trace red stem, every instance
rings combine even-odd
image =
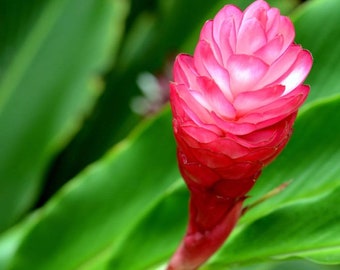
[[[168,266],[167,270],[192,270],[196,269],[201,265],[220,247],[231,232],[242,212],[242,205],[244,198],[238,199],[227,197],[222,197],[206,190],[204,191],[195,191],[191,190],[190,209],[189,225],[185,236],[176,252],[173,256]]]

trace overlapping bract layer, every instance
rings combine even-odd
[[[310,88],[302,83],[312,67],[312,58],[309,52],[293,42],[295,34],[293,25],[287,17],[281,16],[278,9],[272,8],[264,1],[258,0],[251,5],[243,12],[233,5],[227,5],[211,20],[204,25],[193,57],[185,54],[180,54],[176,59],[174,66],[174,81],[171,85],[171,102],[174,118],[174,128],[179,150],[180,164],[187,171],[193,166],[206,167],[211,171],[211,176],[207,177],[191,173],[191,180],[207,187],[220,179],[236,180],[251,177],[278,155],[288,140],[297,111],[307,96]]]
[[[214,19],[204,25],[193,56],[181,54],[176,58],[174,66],[174,81],[170,85],[170,102],[172,107],[174,132],[178,147],[178,160],[180,171],[191,193],[189,223],[187,233],[168,266],[168,270],[195,270],[215,252],[229,235],[242,212],[242,205],[247,193],[252,187],[259,176],[263,167],[273,160],[281,151],[289,140],[298,109],[307,97],[310,88],[302,83],[312,67],[312,58],[310,53],[294,43],[295,32],[291,22],[286,16],[281,16],[279,10],[271,7],[263,0],[257,0],[243,12],[233,5],[228,5],[218,12]]]

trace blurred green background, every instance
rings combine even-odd
[[[178,0],[0,0],[0,269],[155,269],[166,262],[176,247],[185,230],[188,194],[177,170],[175,147],[171,127],[171,117],[167,103],[167,83],[171,78],[171,65],[176,54],[180,52],[192,53],[204,22],[212,17],[225,4],[232,3],[243,9],[253,1],[246,0],[230,1]],[[340,211],[337,206],[340,201],[339,135],[340,73],[340,18],[338,14],[340,4],[339,0],[270,0],[269,3],[291,17],[296,27],[296,41],[311,51],[314,57],[314,67],[306,82],[312,86],[311,93],[299,116],[292,141],[280,158],[265,170],[248,203],[252,203],[282,182],[294,179],[293,184],[284,193],[247,212],[230,240],[203,269],[339,269],[340,257]],[[330,266],[306,262],[301,257],[322,264],[335,264]],[[284,259],[293,260],[288,262],[270,262]]]

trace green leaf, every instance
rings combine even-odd
[[[141,94],[136,82],[138,74],[146,71],[159,74],[168,61],[172,60],[178,49],[197,26],[203,24],[205,15],[216,5],[216,1],[196,0],[162,0],[154,1],[155,7],[151,12],[141,12],[132,25],[124,40],[121,52],[117,61],[117,65],[107,77],[107,85],[104,93],[97,105],[94,113],[63,154],[53,173],[53,181],[66,181],[75,175],[88,164],[100,158],[109,148],[127,135],[140,119],[131,110],[129,106],[132,97]],[[79,156],[75,160],[74,156]]]
[[[284,191],[270,199],[262,203],[251,211],[242,221],[246,223],[273,210],[273,205],[278,206],[314,197],[326,193],[340,185],[340,166],[337,165],[340,158],[340,140],[338,139],[340,134],[340,126],[336,124],[339,118],[340,95],[317,103],[300,115],[296,122],[293,135],[287,147],[272,164],[267,167],[250,193],[251,198],[247,203],[253,203],[266,193],[285,182],[292,181]]]
[[[293,137],[284,152],[266,169],[251,193],[253,197],[250,201],[255,201],[272,188],[285,181],[292,180],[294,181],[282,192],[252,209],[241,219],[238,227],[227,243],[210,262],[212,265],[257,262],[274,258],[279,259],[297,256],[314,260],[323,263],[340,263],[338,252],[340,243],[339,220],[340,213],[335,206],[339,204],[340,182],[340,167],[337,163],[340,159],[340,143],[339,139],[340,127],[336,124],[339,118],[338,109],[340,105],[340,96],[316,103],[303,113],[297,120]],[[255,233],[253,228],[257,228]],[[281,242],[280,246],[277,242]]]
[[[229,268],[231,269],[236,270],[293,270],[291,269],[298,270],[339,270],[339,267],[335,265],[324,265],[316,264],[312,262],[305,260],[291,260],[289,261],[273,261],[261,263],[238,267],[237,266]],[[218,270],[219,268],[215,266],[216,267],[212,270]],[[222,267],[223,270],[226,270],[226,268]]]
[[[109,64],[108,59],[118,44],[123,20],[127,10],[126,1],[90,0],[86,1],[52,0],[46,4],[29,31],[27,37],[19,48],[2,77],[0,85],[0,231],[6,228],[21,216],[32,204],[36,199],[46,167],[54,156],[78,128],[85,113],[90,109],[98,94],[101,84],[98,75]]]
[[[337,70],[340,70],[340,56],[339,52],[340,44],[340,29],[338,26],[340,23],[340,18],[338,12],[340,8],[340,1],[336,0],[309,0],[296,11],[292,16],[296,30],[296,42],[303,45],[303,47],[311,51],[314,58],[313,67],[310,74],[305,82],[311,85],[311,91],[307,100],[307,103],[323,98],[335,95],[340,92],[339,78]]]
[[[326,195],[298,202],[282,208],[256,221],[245,228],[238,234],[231,239],[215,257],[211,260],[206,269],[216,269],[218,265],[228,265],[236,263],[248,263],[274,259],[283,259],[300,257],[314,259],[323,257],[319,262],[326,263],[340,263],[340,255],[328,257],[328,252],[333,256],[340,247],[340,228],[339,224],[340,216],[340,212],[339,207],[330,207],[340,205],[340,187]]]
[[[32,225],[32,223],[34,220],[34,215],[30,216],[30,217],[20,224],[13,227],[0,235],[0,269],[8,269],[10,263],[12,258],[16,252],[19,246],[25,235],[29,229]]]
[[[10,269],[64,269],[96,269],[95,266],[103,264],[103,258],[118,249],[122,240],[126,235],[145,215],[163,195],[179,176],[177,171],[176,150],[171,128],[171,117],[168,109],[165,114],[151,122],[146,123],[125,140],[112,149],[103,159],[89,167],[67,185],[45,206],[36,214],[35,221],[26,237],[25,237],[13,259]]]
[[[104,269],[110,266],[114,269],[142,269],[151,268],[165,262],[174,250],[184,232],[186,220],[187,202],[187,195],[182,185],[172,184],[178,177],[175,158],[175,147],[171,133],[169,111],[119,145],[104,158],[91,166],[65,186],[38,214],[29,232],[24,239],[11,262],[13,269]],[[244,217],[230,239],[217,255],[209,263],[206,267],[228,267],[232,263],[260,262],[269,259],[282,259],[298,256],[325,263],[338,263],[337,249],[339,245],[338,228],[339,212],[336,208],[339,202],[339,148],[339,117],[340,97],[324,98],[334,94],[333,89],[322,88],[324,93],[314,98],[298,117],[293,137],[287,148],[277,160],[265,170],[252,193],[250,204],[281,183],[292,179],[294,180],[282,193],[250,210]],[[246,245],[252,241],[263,242],[261,246],[254,246],[249,252]],[[228,255],[230,246],[238,252],[235,260]],[[328,55],[316,52],[316,56],[327,59]],[[332,87],[337,87],[337,80],[333,76]],[[304,228],[314,237],[309,237],[303,232]],[[278,245],[273,250],[272,237]],[[319,89],[312,85],[312,92]],[[317,248],[317,254],[313,253],[313,248]],[[263,224],[269,224],[263,231]],[[310,36],[315,30],[309,29]],[[293,245],[290,236],[295,238]],[[320,88],[321,82],[315,81]]]
[[[340,148],[340,126],[335,124],[338,118],[337,112],[340,105],[340,97],[317,103],[300,115],[296,123],[294,135],[287,148],[277,160],[266,169],[258,181],[257,189],[252,192],[253,196],[252,201],[256,200],[268,191],[286,180],[295,179],[292,183],[280,194],[250,210],[242,219],[230,239],[236,238],[239,232],[247,236],[243,231],[246,226],[271,213],[276,217],[275,213],[283,207],[293,207],[292,204],[298,208],[305,203],[321,202],[320,197],[325,197],[333,190],[340,187],[340,166],[334,166],[340,159],[340,151],[334,151]],[[140,223],[135,226],[122,242],[118,251],[112,253],[111,270],[132,269],[136,270],[151,269],[161,263],[168,260],[184,233],[187,216],[187,207],[188,197],[183,195],[183,185],[178,187],[171,193],[167,193],[158,204],[153,207]],[[297,230],[303,226],[308,227],[311,221],[306,218],[319,220],[319,211],[324,211],[328,207],[327,218],[333,222],[334,230],[338,227],[337,218],[337,210],[333,211],[334,204],[333,200],[340,200],[333,194],[331,199],[326,198],[321,210],[309,211],[303,207],[303,211],[310,214],[298,222],[297,216],[291,217],[297,219],[287,228],[286,223],[276,224],[274,229],[282,231],[282,242],[287,242],[288,229]],[[233,257],[228,255],[229,260],[224,262],[224,257],[229,251],[229,240],[219,253],[217,259],[210,261],[214,266],[210,269],[215,269],[215,260],[225,268],[231,263],[247,263],[241,259],[249,253],[252,249],[246,249],[247,242],[238,243],[235,239],[238,249],[234,251],[239,253],[240,261],[229,261]],[[261,245],[263,251],[272,252],[272,245],[269,240],[274,236],[264,234],[267,229],[257,236],[249,235],[248,241],[268,241],[265,246]],[[328,229],[328,225],[321,220],[319,224],[319,229],[313,236],[317,233],[327,236],[329,240],[340,241],[340,235]],[[318,253],[321,258],[313,258],[324,263],[337,262],[334,251],[330,250],[327,254]],[[274,259],[264,256],[259,258],[255,257],[249,257],[256,262],[261,262],[266,259]],[[293,251],[295,244],[286,245],[286,253]],[[294,241],[303,244],[304,238],[295,237]],[[137,258],[143,258],[136,261],[131,259],[131,254],[135,254]],[[165,227],[164,221],[154,217],[164,218],[169,225]],[[320,245],[327,245],[320,236]],[[164,248],[158,248],[162,243]],[[147,245],[147,249],[140,248]],[[253,246],[254,252],[258,249]],[[309,207],[316,208],[314,204]],[[317,144],[314,140],[317,136]],[[174,227],[178,231],[173,231]]]
[[[6,68],[15,55],[16,51],[23,42],[27,35],[29,27],[30,28],[43,7],[44,0],[33,0],[28,3],[24,0],[2,0],[1,3],[0,16],[1,20],[0,29],[0,41],[1,39],[0,48],[0,81],[6,69]]]
[[[299,114],[303,119],[307,116],[308,120],[298,120],[292,139],[288,146],[272,165],[265,169],[263,174],[251,192],[252,198],[249,203],[256,201],[267,192],[284,182],[295,180],[285,192],[271,201],[263,204],[254,211],[247,218],[255,218],[256,213],[260,215],[265,213],[264,209],[270,209],[270,203],[284,203],[295,199],[320,195],[337,185],[338,181],[339,166],[336,166],[340,153],[333,149],[339,149],[339,140],[340,130],[337,124],[340,114],[336,102],[340,92],[339,81],[336,70],[340,70],[339,61],[335,63],[334,59],[338,57],[338,48],[340,44],[340,35],[334,34],[338,31],[337,22],[339,18],[334,10],[339,8],[340,1],[326,0],[316,0],[307,2],[293,14],[294,23],[296,28],[298,43],[311,50],[314,58],[314,65],[308,79],[311,86],[310,96]],[[309,111],[319,106],[330,106],[322,111],[329,112],[321,115]],[[289,168],[290,172],[277,174],[278,168]],[[315,40],[315,31],[323,33]],[[317,177],[321,180],[309,181],[309,177],[313,179]],[[312,157],[314,166],[310,166],[309,161]],[[327,27],[322,23],[327,21]],[[292,143],[296,148],[290,147]],[[278,163],[282,166],[274,166]],[[313,138],[309,142],[308,138]],[[309,128],[313,125],[314,129]]]
[[[168,260],[180,241],[184,234],[187,221],[187,216],[189,195],[182,179],[163,195],[150,211],[146,214],[125,239],[120,246],[112,255],[109,265],[109,269],[122,270],[128,270],[149,269],[158,264]],[[143,258],[141,259],[131,260],[131,253],[137,258]]]

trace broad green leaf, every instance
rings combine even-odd
[[[334,264],[334,262],[338,265],[340,270],[340,245],[338,244],[338,245],[333,247],[316,249],[308,252],[302,253],[303,254],[299,256],[306,258],[312,261],[319,263],[327,263]]]
[[[273,205],[281,205],[291,203],[295,201],[318,196],[335,188],[340,185],[340,167],[338,163],[340,159],[340,126],[337,124],[339,117],[340,96],[318,102],[302,113],[296,122],[293,135],[287,147],[272,164],[268,166],[260,177],[254,188],[250,193],[251,198],[248,203],[252,203],[268,192],[282,183],[291,181],[287,188],[278,195],[262,203],[251,211],[243,220],[245,223],[273,210]]]
[[[289,270],[339,270],[340,266],[332,265],[324,265],[316,264],[312,262],[305,260],[293,260],[291,261],[273,261],[256,264],[245,266],[237,267],[239,266],[232,267],[229,269],[236,270]],[[223,270],[227,270],[224,266]]]
[[[157,121],[143,132],[131,137],[102,160],[89,168],[70,183],[40,211],[40,215],[12,261],[14,269],[24,269],[27,264],[35,269],[103,269],[108,265],[120,267],[128,266],[128,254],[144,254],[145,258],[130,256],[132,265],[137,266],[136,270],[159,264],[167,260],[184,232],[186,220],[187,198],[182,187],[171,191],[171,182],[178,178],[174,157],[174,144],[163,146],[164,150],[162,154],[156,138],[170,139],[171,129],[166,129]],[[339,174],[337,163],[339,159],[339,128],[336,124],[339,117],[338,109],[340,105],[339,98],[335,97],[321,102],[314,102],[305,107],[296,124],[292,141],[279,159],[265,170],[252,194],[253,198],[249,203],[253,202],[270,190],[285,181],[293,179],[292,184],[279,195],[252,209],[246,214],[230,240],[233,245],[243,245],[234,239],[242,239],[243,232],[251,228],[259,229],[256,224],[284,216],[290,217],[290,207],[297,206],[297,213],[309,213],[303,220],[313,219],[323,222],[305,207],[312,206],[316,208],[315,214],[336,201],[336,194],[330,191],[339,187],[339,178],[333,178]],[[316,254],[298,254],[323,263],[337,262],[336,247],[332,250],[324,249]],[[164,248],[152,249],[149,257],[146,250],[141,250],[147,241],[147,247],[156,247],[160,243],[166,243]],[[229,262],[219,253],[216,260],[210,262],[226,266]],[[331,240],[326,227],[317,231],[325,234],[323,240],[338,241],[336,235]],[[152,160],[156,171],[146,172],[145,168],[150,168],[150,156],[156,152]],[[323,88],[324,94],[317,98],[327,97],[334,90]],[[162,219],[154,221],[155,217],[163,217],[167,213],[165,220],[169,220],[166,229]],[[146,143],[150,146],[139,150],[149,136],[154,141]],[[263,247],[261,257],[253,260],[260,261],[267,256]],[[241,263],[247,262],[246,254],[240,254]],[[229,241],[221,251],[228,253]],[[327,217],[329,222],[334,217],[328,212]],[[163,121],[170,121],[170,117],[163,116]],[[267,251],[271,250],[272,244],[266,245]],[[286,233],[294,229],[294,226],[289,226]],[[135,203],[128,199],[137,196]],[[286,258],[281,251],[278,258]],[[333,87],[338,86],[334,76]],[[134,184],[139,188],[137,193],[133,188]],[[317,57],[328,57],[325,53]],[[303,225],[297,222],[295,228]],[[307,166],[307,175],[303,175]],[[309,245],[306,241],[300,245]],[[117,184],[113,179],[120,179]],[[332,224],[334,231],[337,224]],[[134,173],[139,176],[130,177]],[[326,224],[317,223],[322,227]],[[167,230],[171,232],[168,237]]]
[[[340,158],[340,143],[339,139],[340,131],[338,124],[340,103],[336,97],[312,103],[305,107],[296,124],[292,139],[287,148],[279,158],[271,165],[265,169],[255,188],[251,193],[252,197],[248,203],[256,201],[267,192],[284,182],[295,180],[281,194],[250,211],[245,215],[240,224],[247,224],[273,211],[279,207],[301,200],[321,196],[340,185],[340,167],[337,162]],[[328,10],[321,9],[321,18],[316,15],[317,4],[311,2],[312,8],[307,5],[299,11],[299,16],[294,17],[297,21],[297,35],[301,40],[307,37],[309,42],[302,41],[304,47],[312,46],[315,35],[315,27],[321,27],[321,20],[328,14]],[[317,65],[311,75],[312,94],[316,92],[310,101],[324,98],[339,92],[337,74],[334,70],[338,67],[333,62],[332,77],[330,81],[332,85],[327,88],[322,84],[323,80],[317,72],[328,72]],[[337,57],[337,44],[340,40],[331,34],[333,42],[327,42],[326,36],[324,41],[330,49],[325,51],[314,46],[313,52],[315,63],[332,60],[332,57]],[[319,257],[314,257],[315,260],[326,263],[330,260],[337,263],[337,250],[326,250],[324,254],[318,251]],[[124,258],[124,254],[138,254],[139,250],[132,248],[139,243],[132,244],[132,239],[129,236],[119,254]],[[155,263],[161,258],[169,256],[169,251],[166,247],[163,251],[159,251],[159,256],[154,258]],[[338,30],[337,23],[329,25],[332,30],[326,30],[333,32]],[[331,17],[335,22],[338,18],[333,11]],[[135,234],[143,230],[142,226],[135,229]],[[113,262],[119,261],[120,255],[115,255]],[[307,22],[313,17],[314,23],[310,26]],[[336,1],[331,1],[327,4],[338,5]],[[312,16],[303,13],[311,12]],[[150,231],[153,224],[149,223]],[[240,225],[236,232],[242,228]],[[329,50],[333,54],[328,54]],[[171,239],[167,239],[170,244]],[[162,237],[166,237],[165,233]]]
[[[238,263],[249,263],[273,259],[283,259],[300,257],[307,258],[313,258],[315,254],[320,260],[320,254],[323,255],[321,262],[326,263],[340,263],[339,256],[328,257],[328,251],[332,256],[340,247],[340,228],[339,224],[340,216],[340,211],[338,206],[340,203],[340,186],[326,195],[297,202],[276,210],[276,211],[258,220],[247,226],[238,234],[232,238],[214,258],[210,261],[205,269],[223,269],[223,266]]]
[[[172,135],[170,115],[168,111],[155,121],[146,123],[129,137],[114,148],[101,160],[89,167],[68,184],[46,205],[37,213],[32,227],[20,246],[12,261],[10,269],[51,269],[95,269],[96,264],[102,264],[107,252],[111,253],[118,249],[122,240],[126,235],[145,215],[174,183],[174,179],[178,179],[178,175],[174,140]],[[187,205],[182,205],[184,213]]]
[[[165,192],[158,203],[150,210],[136,226],[132,232],[128,236],[119,248],[112,254],[108,269],[123,270],[127,270],[150,269],[157,264],[168,260],[170,256],[173,252],[184,234],[187,221],[187,210],[189,195],[182,180],[174,186],[172,190]],[[131,253],[137,258],[143,259],[131,260]]]
[[[29,229],[32,225],[32,223],[34,220],[34,215],[32,215],[20,224],[13,227],[0,235],[0,269],[4,270],[8,268],[12,258],[16,252],[16,251],[25,235]]]
[[[0,223],[0,231],[6,228],[16,220],[30,207],[36,198],[46,166],[79,126],[84,115],[91,107],[102,85],[97,75],[109,64],[109,57],[118,44],[120,33],[122,29],[122,21],[127,10],[126,1],[89,0],[85,1],[51,0],[44,7],[32,26],[28,31],[27,37],[19,48],[3,75],[0,84]]]
[[[340,143],[339,138],[340,126],[335,124],[338,118],[338,109],[340,105],[340,97],[317,103],[300,115],[296,123],[294,135],[287,148],[277,160],[267,168],[258,181],[264,185],[260,186],[252,193],[255,200],[262,196],[262,194],[286,180],[295,179],[292,183],[280,194],[248,211],[233,234],[230,239],[242,232],[245,226],[270,213],[274,215],[284,206],[289,207],[293,204],[298,207],[306,202],[321,201],[320,197],[324,197],[333,190],[340,187],[340,166],[336,166],[340,156]],[[178,243],[185,230],[188,197],[182,195],[184,184],[168,194],[158,204],[168,206],[163,208],[156,205],[144,218],[125,238],[117,251],[112,253],[111,269],[119,270],[128,269],[140,270],[145,269],[151,269],[167,260],[174,251],[174,242]],[[332,215],[334,211],[332,207],[336,206],[332,200],[340,200],[333,194],[331,199],[323,199],[324,208],[329,207],[328,218],[332,220],[334,228],[340,228],[340,223],[336,223],[337,217]],[[336,234],[333,230],[329,231],[326,223],[320,225],[320,230],[314,233],[320,233],[320,245],[328,243],[322,243],[322,234],[336,241],[340,241],[340,233]],[[306,218],[320,220],[319,212],[309,211],[309,216],[299,222],[292,222],[290,226],[293,230],[298,229],[302,226],[308,227],[310,222],[306,222]],[[223,262],[224,255],[228,253],[229,241],[218,255],[218,259],[224,267],[229,266],[229,261]],[[329,263],[332,258],[328,256],[333,254],[334,262],[337,262],[332,249],[329,253],[314,259],[324,263]],[[286,223],[275,225],[275,228],[282,230],[282,235],[287,238]],[[168,216],[165,220],[172,220],[166,228],[162,220],[154,217],[164,217],[164,210]],[[269,242],[262,250],[272,251],[272,247],[270,243],[271,234],[264,240]],[[238,245],[240,255],[249,253],[250,249],[243,253],[242,243],[234,242]],[[293,251],[294,245],[286,245],[285,254]],[[139,258],[144,258],[136,261],[132,260],[130,254],[134,254]],[[268,257],[258,258],[254,257],[254,262],[260,262]],[[304,238],[295,237],[294,241],[303,243]],[[256,236],[250,235],[248,241],[256,241]],[[246,263],[243,261],[233,261],[233,263]],[[158,248],[161,243],[166,243],[162,248]],[[139,248],[148,245],[146,250]],[[285,243],[285,237],[280,240]],[[258,239],[262,240],[263,234]],[[173,204],[166,202],[178,202]],[[177,227],[177,231],[172,230]]]
[[[299,179],[306,179],[303,181],[294,181],[283,195],[282,197],[276,196],[277,201],[285,201],[284,197],[289,198],[293,192],[296,196],[311,196],[318,195],[338,183],[328,181],[338,174],[339,166],[335,165],[339,157],[339,141],[335,139],[340,136],[340,131],[337,123],[340,116],[335,104],[329,96],[338,96],[340,92],[339,81],[336,70],[340,70],[340,66],[333,60],[339,57],[338,49],[340,42],[340,35],[336,34],[339,29],[337,21],[340,20],[335,11],[339,8],[340,2],[331,0],[316,0],[309,1],[303,5],[292,15],[296,28],[298,43],[303,43],[303,46],[311,50],[314,58],[314,64],[311,72],[307,79],[311,86],[311,92],[306,104],[302,109],[301,114],[313,108],[313,106],[318,106],[318,100],[325,100],[319,102],[325,102],[325,107],[329,100],[333,109],[329,108],[329,115],[320,116],[316,114],[311,116],[302,129],[294,131],[292,140],[285,151],[275,162],[275,164],[280,164],[292,171],[287,176],[281,173],[277,174],[277,167],[270,165],[264,172],[260,179],[251,193],[255,196],[249,202],[253,202],[265,193],[276,187],[281,183],[296,179],[297,172],[303,171],[303,174],[299,175]],[[314,138],[308,146],[301,142],[301,148],[295,149],[288,147],[297,140],[296,145],[305,137],[310,137]],[[306,158],[309,154],[313,155],[320,163],[315,166],[310,166]],[[315,131],[311,134],[305,133],[304,128],[310,125],[315,125]],[[269,202],[251,213],[253,214],[262,212],[264,208],[269,209]],[[318,177],[324,181],[307,181],[309,176]],[[325,147],[320,147],[319,140],[324,141]],[[321,33],[316,39],[315,32]],[[330,122],[327,126],[322,121]],[[318,166],[325,169],[318,171]],[[327,22],[327,27],[323,24]],[[289,158],[294,155],[294,159]],[[262,179],[272,179],[270,180],[260,180]],[[325,167],[323,163],[327,163]],[[326,143],[328,139],[329,144]]]
[[[292,180],[294,181],[281,193],[252,209],[244,216],[234,234],[212,262],[218,262],[226,265],[230,263],[244,263],[248,261],[259,261],[271,258],[279,259],[298,256],[314,260],[323,263],[340,263],[338,252],[340,243],[340,225],[337,207],[340,190],[340,167],[337,163],[340,159],[340,143],[339,138],[340,128],[337,124],[339,117],[338,109],[340,105],[340,96],[314,104],[314,105],[301,114],[296,123],[293,137],[285,151],[266,169],[252,192],[253,196],[253,201],[257,199],[265,192],[285,181]],[[259,237],[250,233],[249,228],[257,227],[259,223],[262,229],[262,234],[258,230]],[[273,249],[275,239],[284,243],[280,250]],[[284,222],[285,216],[289,211],[296,214],[289,217],[290,222]],[[257,249],[253,246],[248,248],[249,242],[257,242]],[[276,238],[271,234],[276,230]],[[249,249],[254,249],[250,255]],[[237,251],[238,257],[233,253]],[[261,250],[261,255],[256,253]],[[331,194],[331,190],[337,190]],[[305,236],[309,233],[310,237]]]
[[[16,51],[25,38],[29,29],[43,7],[44,0],[33,0],[28,3],[27,1],[23,0],[1,0],[0,16],[1,20],[0,27],[0,81],[6,68],[15,55]]]
[[[339,52],[340,46],[340,28],[338,27],[340,23],[340,17],[338,11],[340,8],[340,1],[336,0],[309,0],[296,11],[292,16],[296,30],[296,42],[303,45],[303,47],[311,51],[314,61],[312,69],[306,81],[312,88],[306,103],[311,102],[320,98],[328,97],[336,94],[340,92],[339,78],[338,74],[340,69],[340,56]]]
[[[52,181],[67,181],[88,164],[99,158],[114,144],[123,139],[140,119],[131,110],[129,105],[132,97],[141,93],[136,83],[137,77],[141,72],[149,71],[157,74],[161,73],[164,65],[173,58],[178,49],[197,26],[202,24],[207,13],[216,5],[216,1],[196,0],[160,0],[149,2],[155,5],[153,10],[139,14],[126,36],[123,43],[121,52],[117,60],[117,65],[107,77],[107,84],[104,94],[100,99],[92,116],[65,151],[53,171]],[[74,156],[79,156],[75,160]]]

